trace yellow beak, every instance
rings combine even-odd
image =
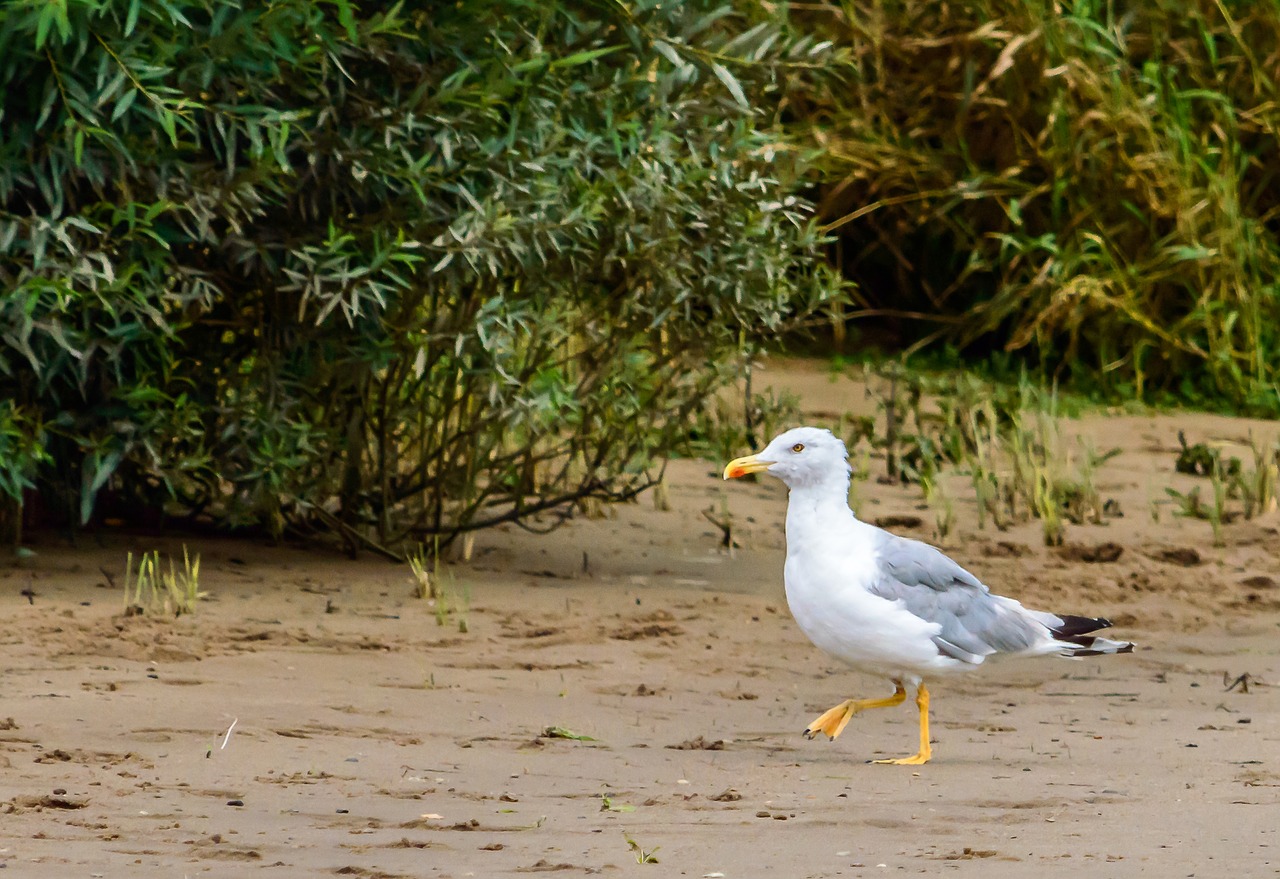
[[[762,460],[757,455],[752,455],[735,459],[729,462],[724,471],[723,476],[725,480],[732,478],[738,478],[748,474],[766,470],[777,462]]]

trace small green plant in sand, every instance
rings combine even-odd
[[[870,392],[877,402],[877,409],[882,413],[885,427],[882,445],[886,464],[886,478],[891,481],[909,481],[909,474],[903,474],[903,461],[915,462],[914,471],[920,472],[919,460],[923,453],[920,447],[920,439],[925,436],[921,406],[924,390],[923,378],[919,374],[907,370],[903,363],[889,362],[875,369],[873,374],[878,381],[871,385]]]
[[[1176,515],[1207,520],[1213,529],[1214,545],[1224,546],[1223,526],[1242,517],[1247,520],[1275,510],[1277,506],[1277,481],[1280,476],[1280,441],[1258,441],[1251,435],[1247,443],[1252,456],[1251,466],[1246,467],[1238,457],[1228,457],[1223,453],[1228,443],[1190,445],[1179,431],[1181,449],[1174,468],[1179,472],[1208,478],[1210,500],[1206,501],[1201,494],[1202,486],[1197,485],[1184,492],[1167,486],[1164,492],[1173,500]],[[1239,501],[1240,509],[1233,509],[1233,501]]]
[[[411,575],[414,597],[427,601],[432,608],[438,625],[445,626],[451,617],[455,619],[459,633],[466,634],[469,630],[468,615],[470,604],[469,590],[465,586],[459,587],[451,573],[441,569],[438,555],[429,556],[424,546],[420,544],[407,560]]]
[[[1051,396],[1047,404],[1033,409],[1023,409],[1014,416],[1012,450],[1014,479],[1013,492],[1029,500],[1030,513],[1041,521],[1045,545],[1058,546],[1064,542],[1065,530],[1063,511],[1067,485],[1061,435],[1056,414],[1055,398]]]
[[[1055,490],[1055,486],[1046,473],[1037,473],[1035,487],[1035,505],[1042,523],[1043,540],[1046,546],[1062,546],[1065,538],[1065,529],[1059,511],[1061,503]]]
[[[1064,514],[1074,524],[1106,524],[1106,516],[1109,510],[1114,508],[1114,501],[1110,506],[1102,498],[1096,484],[1097,468],[1120,453],[1118,447],[1098,454],[1091,441],[1080,439],[1081,450],[1080,463],[1074,478],[1066,484],[1064,494]]]
[[[1226,510],[1227,499],[1230,486],[1221,458],[1216,458],[1210,474],[1210,482],[1212,490],[1213,503],[1209,508],[1209,519],[1213,532],[1213,545],[1219,547],[1224,546],[1225,542],[1222,532]]]
[[[997,418],[993,401],[985,399],[968,408],[964,416],[968,436],[973,447],[966,461],[977,502],[978,528],[984,529],[989,515],[996,528],[1002,530],[1007,527],[1009,517],[1005,514],[1001,496],[1005,481],[1001,474],[999,455],[1001,444]]]
[[[935,475],[930,488],[926,493],[926,501],[934,511],[937,538],[940,543],[946,542],[955,525],[955,510],[953,497],[946,486],[946,473],[939,471]]]
[[[935,536],[939,542],[946,542],[955,524],[954,500],[946,485],[947,474],[938,463],[939,459],[933,452],[931,440],[922,437],[919,447],[921,454],[918,459],[919,471],[917,472],[913,464],[903,462],[903,471],[920,484],[926,503],[934,513],[935,521]]]
[[[417,548],[408,556],[407,561],[411,571],[414,597],[421,600],[434,600],[437,596],[433,570],[429,567],[425,547],[420,543]]]
[[[605,811],[621,813],[631,812],[635,811],[636,806],[616,802],[607,794],[601,793],[602,802],[601,807],[601,811]]]
[[[469,630],[469,615],[470,599],[469,590],[464,587],[459,588],[452,575],[447,575],[439,581],[435,603],[435,610],[437,625],[444,626],[452,615],[456,623],[459,634],[467,634]]]
[[[1225,545],[1222,529],[1224,524],[1228,523],[1237,516],[1227,509],[1227,501],[1232,489],[1232,482],[1226,475],[1228,468],[1219,457],[1213,457],[1209,463],[1208,476],[1210,480],[1212,502],[1206,503],[1201,496],[1201,486],[1197,485],[1184,493],[1168,486],[1165,491],[1174,502],[1176,515],[1208,521],[1211,525],[1213,536],[1213,545],[1219,547]]]
[[[624,831],[624,838],[629,848],[635,855],[637,864],[655,864],[660,863],[655,853],[660,849],[660,845],[650,849],[645,849],[635,840]]]
[[[584,741],[593,742],[598,740],[586,734],[578,733],[566,727],[556,725],[545,727],[541,734],[541,738],[563,739],[575,741]]]
[[[731,554],[738,545],[733,535],[734,519],[728,500],[727,492],[721,490],[719,494],[719,511],[714,504],[701,511],[701,515],[720,530],[720,546]]]
[[[1200,496],[1201,486],[1194,486],[1190,490],[1183,492],[1171,487],[1166,487],[1165,492],[1173,502],[1175,506],[1174,513],[1178,516],[1208,520],[1211,514]]]
[[[1232,481],[1232,489],[1241,500],[1245,519],[1275,511],[1277,507],[1277,482],[1280,477],[1280,440],[1258,441],[1250,434],[1249,445],[1253,460],[1251,469],[1242,468]]]
[[[198,601],[208,595],[199,589],[200,558],[198,554],[192,559],[184,544],[183,551],[183,566],[180,570],[175,567],[174,560],[170,557],[167,571],[163,571],[158,550],[140,556],[136,574],[133,568],[133,553],[127,554],[124,590],[124,606],[126,616],[146,613],[178,616],[195,613]]]

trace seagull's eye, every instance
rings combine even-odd
[[[796,443],[791,450],[795,453],[799,453],[803,451],[805,447],[803,443]]]

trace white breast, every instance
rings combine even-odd
[[[916,675],[934,671],[946,663],[931,639],[941,628],[916,617],[897,604],[869,593],[866,588],[878,577],[878,559],[867,527],[853,518],[847,507],[837,519],[838,511],[797,508],[793,496],[787,519],[787,557],[783,574],[789,607],[801,630],[819,649],[857,668],[894,677]]]

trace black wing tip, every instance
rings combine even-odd
[[[1068,639],[1077,636],[1081,636],[1098,630],[1112,627],[1113,623],[1109,619],[1103,618],[1094,618],[1077,615],[1056,614],[1062,621],[1061,625],[1050,630],[1058,637]]]
[[[1084,648],[1073,650],[1070,655],[1074,657],[1084,657],[1115,654],[1128,654],[1134,652],[1135,646],[1134,642],[1123,642],[1120,646],[1100,649]]]

